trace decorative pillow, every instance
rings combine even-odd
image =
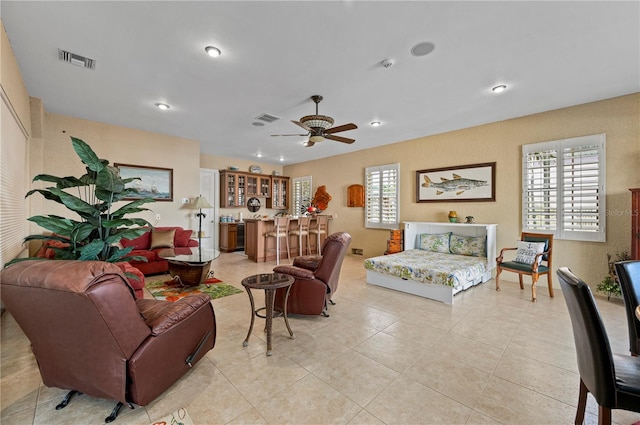
[[[440,234],[419,234],[419,249],[433,252],[450,253],[450,238],[451,232]]]
[[[175,229],[172,230],[162,231],[153,230],[151,233],[151,244],[150,249],[163,248],[174,248]]]
[[[481,257],[486,257],[486,237],[469,237],[452,234],[450,237],[450,252],[453,254],[470,256]]]
[[[187,247],[190,239],[192,235],[192,231],[180,228],[176,228],[175,237],[175,246],[178,247]]]
[[[537,254],[544,252],[545,244],[544,242],[533,242],[519,241],[518,243],[516,257],[515,262],[532,265],[534,261]],[[542,256],[539,256],[538,264],[542,261]]]
[[[121,239],[120,243],[124,248],[128,247],[133,246],[133,249],[139,250],[148,249],[150,245],[150,240],[151,232],[149,228],[145,233],[138,237],[133,239]]]

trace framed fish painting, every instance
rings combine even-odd
[[[495,201],[495,176],[496,162],[449,167],[421,170],[416,171],[416,202],[454,202],[458,201],[469,202]]]

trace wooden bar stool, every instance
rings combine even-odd
[[[265,239],[265,262],[267,259],[267,255],[270,250],[268,247],[269,238],[273,237],[275,238],[276,264],[279,265],[280,255],[281,251],[280,244],[280,240],[284,238],[286,246],[287,257],[290,263],[289,235],[288,233],[289,221],[290,221],[289,217],[275,217],[272,229],[264,233]]]
[[[316,242],[317,254],[320,255],[321,253],[321,235],[327,235],[328,229],[328,225],[329,215],[317,215],[315,218],[315,226],[309,229],[309,234],[316,234]]]
[[[303,255],[302,240],[304,235],[307,243],[307,254],[311,254],[311,251],[309,237],[309,232],[310,228],[311,218],[306,216],[304,217],[299,217],[298,220],[297,227],[289,231],[289,235],[297,236],[298,241],[299,255],[301,256]]]

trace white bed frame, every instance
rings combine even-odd
[[[388,288],[439,301],[449,304],[453,304],[453,298],[455,294],[470,287],[487,281],[492,278],[492,273],[496,266],[496,224],[474,224],[452,223],[420,222],[404,222],[404,250],[416,249],[417,235],[424,233],[435,234],[439,233],[452,232],[457,235],[478,237],[485,236],[487,244],[487,271],[476,281],[469,281],[456,288],[435,284],[427,284],[399,278],[370,270],[366,270],[367,283]]]

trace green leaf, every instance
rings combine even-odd
[[[97,156],[91,147],[82,140],[71,136],[73,147],[76,153],[80,158],[83,163],[87,165],[89,169],[95,172],[101,171],[105,166],[103,162]]]
[[[84,261],[97,260],[101,260],[100,255],[105,245],[105,241],[99,240],[95,240],[80,248],[81,256],[77,259]]]
[[[115,193],[121,193],[124,189],[124,184],[120,178],[118,169],[114,167],[107,166],[98,172],[96,182],[96,186],[101,189]]]
[[[87,222],[80,223],[76,223],[73,227],[71,234],[71,240],[79,242],[84,242],[95,229],[96,231],[96,226],[93,225]]]
[[[127,256],[134,248],[135,247],[131,246],[129,247],[115,250],[111,255],[106,261],[109,262],[117,262]]]
[[[62,202],[65,206],[71,210],[79,213],[82,212],[87,214],[91,216],[97,216],[99,213],[99,209],[87,203],[81,199],[62,190],[54,188],[51,188],[50,191],[55,195],[59,196]]]
[[[57,188],[61,189],[65,188],[81,186],[87,185],[84,182],[77,178],[72,176],[64,177],[62,178],[50,175],[45,174],[41,174],[34,177],[32,181],[45,181],[55,183]]]
[[[62,203],[61,199],[57,196],[53,194],[48,190],[42,189],[35,189],[28,191],[24,198],[26,198],[33,194],[34,193],[41,193],[45,198],[46,199],[52,200],[61,204],[63,204]]]
[[[34,216],[27,219],[48,230],[61,235],[68,236],[72,229],[72,221],[69,219],[60,219],[56,217],[48,216]]]

